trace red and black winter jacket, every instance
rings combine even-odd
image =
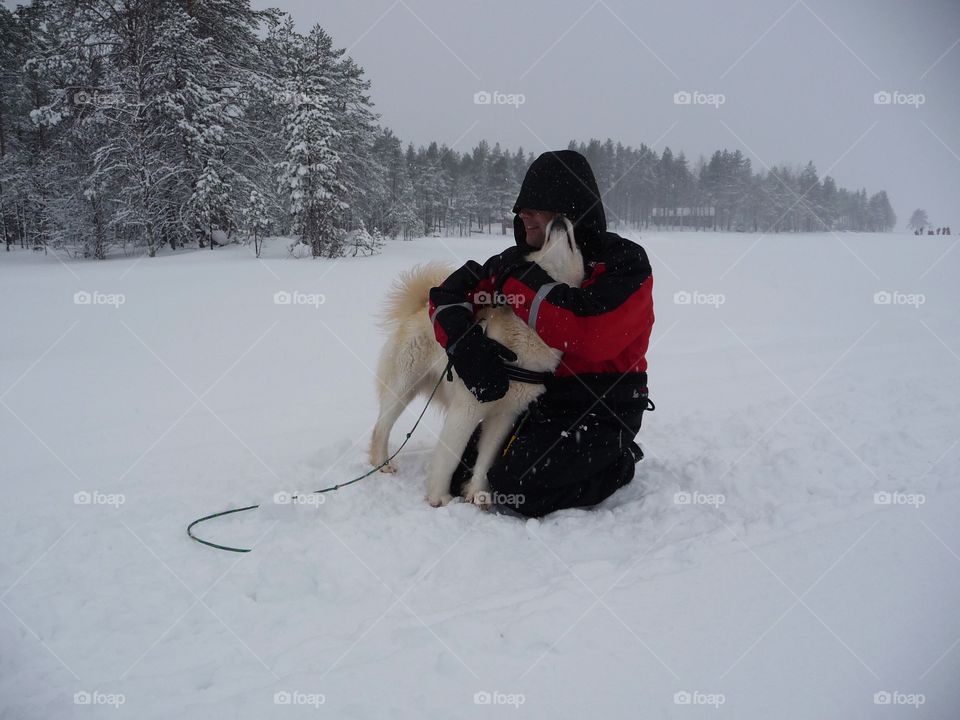
[[[545,209],[563,213],[574,222],[575,236],[585,262],[585,279],[579,288],[557,282],[536,264],[527,263],[521,271],[511,272],[533,248],[526,243],[525,227],[518,216],[514,221],[516,245],[480,264],[470,260],[430,292],[429,311],[437,340],[445,348],[464,334],[474,321],[474,309],[487,303],[498,288],[511,302],[511,307],[548,345],[565,353],[546,392],[553,398],[568,397],[577,404],[601,394],[608,403],[646,404],[644,392],[647,386],[646,354],[654,320],[651,264],[642,246],[608,231],[593,175],[584,157],[570,150],[541,154],[528,171],[513,212],[522,208]]]
[[[574,394],[581,380],[598,394],[615,383],[615,397],[632,396],[634,390],[646,388],[647,350],[654,318],[652,295],[653,278],[649,261],[642,247],[613,233],[607,233],[596,240],[596,247],[580,247],[584,254],[586,277],[579,289],[557,282],[538,266],[530,265],[519,277],[509,276],[501,292],[515,301],[510,304],[517,316],[530,325],[547,345],[565,352],[555,374],[556,381],[573,378],[573,382],[555,382],[551,390],[563,388]],[[429,310],[437,340],[444,347],[461,336],[473,323],[475,308],[488,304],[501,279],[500,273],[521,258],[521,249],[515,246],[488,260],[482,265],[471,260],[451,275],[439,287],[431,289]]]

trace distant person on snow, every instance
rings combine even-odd
[[[455,370],[482,403],[503,398],[510,382],[501,358],[512,354],[474,325],[475,302],[497,293],[549,346],[565,353],[545,392],[522,415],[488,476],[493,502],[508,506],[526,516],[540,516],[559,509],[595,505],[631,481],[642,452],[634,440],[640,430],[643,412],[654,407],[648,402],[646,353],[654,320],[651,265],[642,246],[608,231],[597,182],[587,160],[577,152],[566,150],[541,154],[528,169],[513,209],[515,245],[481,264],[470,260],[430,293],[430,307],[436,338],[450,353]],[[580,288],[558,283],[537,265],[525,259],[526,254],[542,246],[549,221],[562,213],[572,222],[587,274]],[[451,481],[451,495],[458,495],[476,460],[478,431],[473,436]]]

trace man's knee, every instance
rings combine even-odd
[[[559,468],[548,477],[540,475],[551,471],[547,463],[537,468],[528,463],[505,460],[497,463],[488,471],[488,480],[494,501],[529,517],[538,517],[560,509],[592,506],[607,498],[618,489],[630,483],[634,477],[637,458],[631,448],[623,448],[614,459],[601,464],[590,472],[563,472]]]

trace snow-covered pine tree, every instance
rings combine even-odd
[[[253,240],[256,257],[260,258],[264,238],[269,231],[271,220],[267,205],[267,198],[257,189],[252,188],[241,213],[244,230],[248,237]]]
[[[379,254],[383,252],[385,241],[383,236],[379,228],[375,226],[371,236],[371,247],[372,251],[371,254]]]
[[[25,245],[25,234],[21,219],[27,195],[26,176],[22,165],[25,154],[26,120],[26,107],[27,101],[22,71],[29,43],[28,33],[22,20],[22,13],[14,14],[4,6],[0,6],[0,73],[0,232],[8,252],[14,244]]]
[[[797,181],[798,182],[796,202],[803,211],[801,217],[800,230],[807,232],[826,229],[825,224],[821,219],[819,209],[816,205],[816,201],[822,189],[817,171],[813,162],[809,161],[800,174]]]
[[[172,245],[196,238],[200,245],[213,247],[213,233],[220,231],[230,235],[239,222],[235,205],[247,189],[231,161],[236,155],[236,149],[243,146],[246,131],[241,89],[245,81],[244,74],[222,49],[223,39],[207,34],[213,26],[208,16],[205,31],[201,20],[184,10],[171,10],[159,31],[166,50],[154,69],[158,82],[157,103],[162,121],[174,129],[181,150],[183,170],[177,177],[176,196],[186,195],[185,203],[177,203],[184,225]]]
[[[348,234],[348,238],[352,256],[365,255],[372,255],[372,239],[361,219],[357,228]]]
[[[66,244],[56,214],[64,209],[62,194],[70,193],[75,203],[78,193],[77,172],[60,173],[69,167],[69,159],[73,155],[69,140],[73,107],[67,85],[78,81],[84,74],[83,53],[70,54],[63,51],[63,38],[72,38],[78,33],[60,6],[48,3],[39,3],[26,7],[21,6],[5,25],[5,35],[13,44],[5,48],[5,58],[16,64],[3,66],[5,77],[9,68],[18,70],[20,75],[11,78],[5,95],[16,115],[11,118],[9,148],[13,157],[4,157],[3,190],[15,210],[14,224],[23,244],[35,247]],[[78,214],[74,225],[84,222],[85,214]]]
[[[894,228],[896,224],[896,215],[893,210],[885,191],[881,190],[870,197],[868,202],[867,221],[867,230],[873,232],[886,232]]]
[[[819,216],[825,225],[827,230],[833,230],[835,226],[838,210],[837,205],[838,199],[836,183],[833,178],[828,175],[823,178],[819,191],[819,196],[815,198],[815,203]]]
[[[343,208],[337,224],[345,230],[355,226],[361,221],[369,223],[378,209],[371,201],[377,194],[377,184],[382,181],[383,171],[372,151],[377,134],[376,120],[369,94],[370,83],[363,75],[364,70],[350,58],[344,56],[345,50],[334,48],[332,38],[319,26],[315,26],[307,39],[313,51],[323,58],[321,71],[328,77],[327,87],[333,112],[335,134],[331,144],[339,159],[338,178],[343,194],[340,198]]]
[[[241,222],[240,211],[254,189],[263,196],[269,183],[270,163],[265,161],[262,134],[256,131],[248,114],[251,102],[258,96],[252,91],[264,69],[257,34],[261,24],[274,24],[281,15],[277,10],[253,10],[249,0],[218,0],[218,2],[193,2],[187,4],[186,11],[191,17],[191,34],[203,41],[181,55],[181,94],[184,153],[191,168],[192,192],[189,207],[201,247],[216,229],[231,234]],[[203,48],[203,56],[198,58],[195,50]]]
[[[109,191],[113,207],[111,222],[118,233],[146,246],[147,254],[152,257],[164,243],[175,249],[190,238],[188,202],[190,198],[192,174],[183,150],[181,121],[185,120],[180,59],[170,56],[194,42],[189,30],[191,21],[179,8],[169,7],[165,17],[139,17],[150,29],[144,31],[139,23],[120,24],[118,42],[129,49],[129,63],[115,66],[110,79],[114,102],[98,110],[106,117],[108,132],[106,140],[95,154],[94,179]]]
[[[338,141],[329,76],[323,74],[329,58],[324,55],[325,37],[316,27],[307,39],[294,32],[292,20],[288,19],[274,29],[273,42],[284,50],[281,77],[278,88],[283,104],[282,132],[286,140],[282,158],[277,164],[279,188],[293,220],[293,232],[311,245],[314,256],[338,257],[343,253],[342,242],[336,231],[336,214],[348,206],[342,199],[345,189],[340,179],[340,158],[335,149]]]
[[[923,230],[929,223],[928,216],[926,210],[918,208],[914,210],[907,225],[908,228],[915,231]]]

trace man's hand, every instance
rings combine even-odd
[[[517,355],[498,342],[485,336],[479,326],[474,326],[447,350],[458,375],[467,387],[481,403],[498,400],[506,394],[509,386],[509,379],[502,361],[516,361]]]

